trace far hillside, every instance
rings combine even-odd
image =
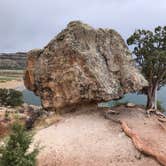
[[[0,83],[7,82],[5,81],[18,80],[22,80],[23,74],[23,70],[25,69],[27,56],[26,53],[22,52],[18,52],[16,53],[0,53]]]
[[[27,56],[25,52],[18,52],[16,53],[0,53],[0,70],[5,70],[3,69],[12,70],[24,70],[26,65],[26,60]]]

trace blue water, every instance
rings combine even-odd
[[[130,94],[126,94],[122,99],[118,100],[118,102],[129,102],[137,104],[146,105],[147,99],[145,95],[140,95],[139,93],[139,95],[135,93],[132,94],[131,92]],[[162,107],[166,109],[166,87],[164,87],[159,90],[161,91],[158,91],[157,95],[158,99],[161,103],[162,106],[164,106]],[[109,101],[111,102],[106,103],[106,105],[111,106],[113,102]]]
[[[127,94],[120,100],[118,101],[127,102],[133,102],[131,103],[146,105],[146,96],[144,95],[131,94]],[[24,98],[24,102],[28,103],[29,104],[37,105],[41,105],[41,103],[40,98],[34,95],[34,93],[28,90],[24,90],[23,93]],[[166,87],[163,87],[158,93],[158,100],[161,101],[162,106],[166,109]],[[108,102],[105,104],[109,106],[113,103],[111,102]]]
[[[23,95],[24,102],[30,104],[39,106],[40,104],[41,106],[41,101],[39,97],[37,96],[32,92],[28,90],[24,90],[22,91]]]

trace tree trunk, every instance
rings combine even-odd
[[[148,87],[147,98],[147,109],[157,109],[157,92],[158,84],[153,84],[155,85],[152,85]]]

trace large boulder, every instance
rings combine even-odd
[[[134,92],[139,90],[148,83],[135,67],[130,54],[129,50],[121,36],[114,30],[110,29],[95,29],[90,26],[79,21],[74,21],[69,23],[67,27],[52,40],[43,49],[33,50],[28,53],[28,58],[24,81],[26,87],[30,90],[34,91],[37,95],[41,97],[42,104],[45,109],[52,110],[66,109],[73,108],[82,104],[97,103],[114,99],[118,99],[128,92]]]

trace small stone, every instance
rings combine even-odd
[[[133,103],[127,103],[126,106],[129,107],[134,107],[137,106]]]

